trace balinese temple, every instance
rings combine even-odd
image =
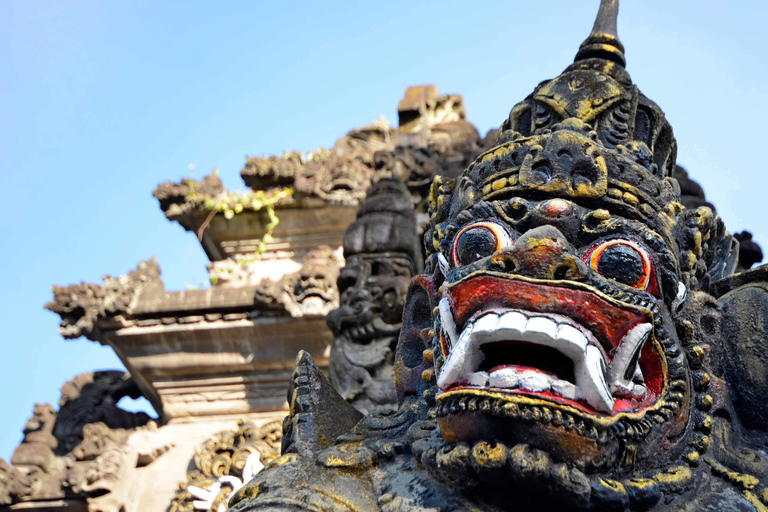
[[[478,154],[495,144],[495,129],[483,137],[467,119],[461,96],[439,94],[436,86],[409,87],[398,106],[399,127],[391,127],[383,117],[338,139],[333,148],[307,153],[291,152],[278,156],[248,158],[241,173],[247,192],[229,192],[215,173],[200,180],[161,183],[153,192],[165,217],[198,238],[207,256],[211,285],[208,289],[176,291],[164,289],[159,262],[152,257],[120,277],[105,277],[103,282],[53,287],[53,299],[45,307],[61,317],[60,334],[67,339],[83,338],[112,348],[128,371],[99,371],[75,376],[62,386],[59,404],[36,404],[10,461],[0,460],[0,511],[187,512],[225,509],[228,496],[267,462],[279,455],[283,420],[289,408],[286,393],[297,353],[305,349],[327,373],[332,346],[337,355],[330,377],[335,387],[362,412],[395,406],[391,367],[405,291],[410,280],[422,267],[421,235],[427,222],[426,199],[434,175],[457,176]],[[125,397],[145,397],[156,410],[157,418],[120,409],[117,404]]]
[[[165,290],[159,261],[151,257],[120,277],[105,277],[103,282],[56,286],[46,308],[61,317],[60,334],[67,339],[85,338],[112,348],[127,370],[81,373],[62,385],[59,404],[35,404],[23,430],[24,438],[8,461],[0,460],[0,511],[157,512],[225,511],[229,497],[280,453],[286,413],[317,407],[311,400],[325,400],[328,407],[348,401],[362,414],[396,409],[397,399],[393,379],[393,362],[407,288],[413,276],[422,272],[430,190],[435,176],[456,177],[479,155],[496,144],[496,129],[483,136],[468,121],[461,96],[439,94],[435,86],[409,87],[398,105],[399,124],[395,129],[383,119],[345,134],[330,149],[268,157],[249,157],[241,173],[247,192],[230,192],[215,173],[200,180],[161,183],[153,192],[165,217],[197,238],[209,259],[210,288],[184,291]],[[292,368],[301,349],[310,353],[337,393],[305,392],[316,379]],[[701,188],[678,166],[675,171],[683,203],[689,208],[708,204]],[[740,270],[746,269],[763,257],[747,232],[735,236],[741,241]],[[119,408],[122,397],[145,397],[156,411],[156,419]],[[440,207],[445,194],[437,181],[431,199]]]

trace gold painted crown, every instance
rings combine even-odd
[[[618,0],[603,0],[591,34],[582,44],[573,63],[557,78],[543,82],[523,101],[514,107],[500,129],[496,147],[479,156],[458,181],[469,180],[473,185],[471,202],[499,200],[509,197],[562,197],[595,209],[599,208],[652,225],[658,224],[658,215],[679,202],[679,186],[671,179],[676,157],[676,144],[671,128],[660,108],[637,89],[624,67],[624,50],[616,32]],[[445,193],[453,193],[453,185],[437,182],[433,191],[432,222],[439,223],[449,215],[447,198],[439,199]]]

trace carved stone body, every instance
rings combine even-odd
[[[288,396],[292,411],[284,424],[283,454],[234,496],[231,511],[306,511],[697,510],[764,511],[768,503],[768,461],[764,450],[768,437],[768,360],[768,267],[737,272],[739,245],[708,206],[685,208],[675,173],[676,141],[661,109],[632,85],[616,30],[617,1],[603,0],[593,32],[580,48],[574,63],[555,79],[542,82],[528,98],[516,105],[500,128],[495,147],[482,154],[455,180],[436,178],[431,188],[424,274],[414,277],[406,298],[394,369],[399,410],[362,415],[335,393],[307,354],[299,354]]]

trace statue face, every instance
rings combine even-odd
[[[394,252],[355,254],[348,257],[339,277],[340,306],[329,313],[326,319],[334,335],[330,361],[330,377],[336,389],[358,409],[369,412],[378,408],[391,410],[396,402],[395,388],[393,384],[392,361],[399,331],[405,295],[413,273],[411,259],[403,254]]]
[[[335,334],[343,332],[351,339],[368,338],[376,334],[385,334],[390,336],[394,333],[388,326],[399,326],[402,315],[404,298],[413,273],[413,265],[407,256],[396,253],[353,254],[347,258],[345,266],[340,272],[338,283],[340,298],[340,308],[328,317]]]
[[[449,214],[434,230],[436,254],[432,277],[439,290],[431,292],[438,305],[434,312],[433,346],[437,388],[436,409],[443,438],[449,443],[488,440],[529,444],[550,453],[555,459],[589,469],[636,463],[649,439],[670,438],[684,430],[689,399],[687,365],[675,332],[673,310],[683,297],[685,288],[677,282],[679,252],[672,231],[661,222],[649,223],[627,209],[626,217],[592,200],[606,196],[608,179],[620,165],[624,173],[649,173],[647,169],[565,123],[549,133],[513,140],[481,156],[437,203]]]
[[[286,280],[285,288],[291,299],[291,308],[296,303],[296,308],[304,314],[325,314],[338,304],[338,293],[334,284],[339,274],[341,260],[328,246],[323,246],[306,255],[297,276],[291,276]]]

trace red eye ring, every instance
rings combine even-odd
[[[454,239],[451,250],[451,258],[453,266],[462,266],[472,262],[479,258],[471,261],[463,262],[458,253],[459,243],[466,232],[472,229],[483,228],[492,234],[495,242],[494,246],[486,256],[495,252],[506,246],[511,245],[512,241],[511,237],[504,227],[494,222],[486,221],[480,221],[468,225],[462,228],[457,234]]]
[[[600,261],[607,249],[618,246],[629,248],[641,259],[642,271],[638,279],[633,283],[622,283],[640,290],[647,290],[657,296],[658,288],[654,278],[653,263],[647,250],[638,244],[629,240],[623,239],[612,239],[600,243],[588,250],[583,259],[591,268],[602,275],[599,269]]]

